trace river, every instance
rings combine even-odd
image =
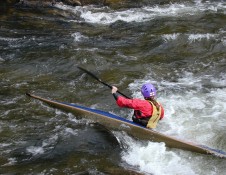
[[[160,175],[226,175],[226,160],[211,156],[175,149],[167,148],[164,143],[156,143],[131,137],[124,132],[106,130],[103,126],[99,125],[75,115],[58,110],[25,96],[27,91],[50,99],[77,104],[107,111],[131,120],[132,110],[118,108],[108,88],[79,70],[76,66],[81,66],[92,72],[103,80],[118,87],[123,93],[135,98],[142,98],[140,91],[142,83],[152,82],[158,88],[158,99],[165,108],[165,118],[158,125],[156,130],[165,134],[189,141],[226,151],[226,18],[226,3],[222,1],[211,1],[191,0],[178,3],[152,4],[144,3],[133,7],[115,8],[96,6],[72,7],[58,4],[51,8],[2,8],[4,13],[0,13],[0,164],[0,174],[38,174],[42,175],[59,174],[147,174]]]

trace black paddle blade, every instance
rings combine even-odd
[[[92,77],[103,84],[111,89],[112,89],[112,86],[104,82],[99,78],[95,75],[89,71],[83,68],[78,66],[79,69],[85,72]]]
[[[87,70],[83,68],[78,66],[79,69],[85,72],[91,76],[95,79],[101,82],[101,80],[95,75]]]
[[[26,95],[30,97],[32,95],[28,92],[26,92]]]
[[[107,83],[102,81],[102,80],[92,73],[85,69],[81,67],[77,66],[79,69],[85,72],[92,77],[103,84],[111,89],[112,89],[112,86],[108,84]],[[125,97],[129,99],[131,99],[131,98],[125,95],[119,91],[117,91],[118,93]]]

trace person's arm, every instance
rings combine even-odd
[[[122,96],[117,93],[118,88],[114,86],[112,86],[112,94],[114,97],[118,106],[120,107],[124,107],[129,108],[136,110],[143,110],[141,109],[146,108],[146,105],[150,106],[150,105],[146,100],[134,99],[129,99]]]
[[[112,86],[112,94],[114,97],[116,101],[117,101],[119,94],[117,92],[118,88],[114,86]]]

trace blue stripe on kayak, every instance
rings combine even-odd
[[[211,151],[216,152],[220,154],[222,154],[226,156],[226,152],[222,151],[223,150],[214,149],[204,145],[198,145],[201,147],[207,149]]]
[[[73,107],[74,107],[85,110],[91,112],[105,116],[110,118],[115,119],[126,122],[127,123],[138,126],[143,128],[147,128],[143,126],[133,122],[126,119],[110,113],[108,112],[103,111],[96,109],[94,109],[78,105],[74,104],[66,103],[62,103]]]

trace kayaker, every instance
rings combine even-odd
[[[121,107],[129,108],[134,109],[134,114],[132,118],[133,122],[138,123],[148,128],[155,128],[159,120],[163,119],[164,115],[164,110],[161,104],[155,100],[156,95],[156,91],[157,92],[155,88],[151,83],[147,83],[142,86],[141,90],[142,96],[143,94],[144,99],[136,99],[138,98],[133,99],[129,99],[122,96],[117,93],[118,88],[114,86],[112,88],[112,93],[115,99],[118,106]]]

